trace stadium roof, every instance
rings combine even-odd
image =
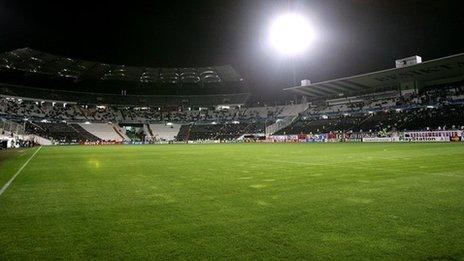
[[[140,67],[111,64],[68,58],[38,51],[28,48],[22,48],[0,54],[0,68],[18,70],[32,73],[36,73],[69,78],[73,78],[77,80],[87,79],[104,80],[129,81],[138,81],[144,83],[153,83],[157,82],[166,83],[212,83],[242,81],[242,77],[229,65],[220,66],[179,68],[158,68]]]
[[[401,84],[405,84],[413,82],[419,82],[425,86],[435,84],[453,81],[460,81],[464,79],[464,53],[462,53],[420,63],[406,67],[389,69],[365,74],[325,81],[302,86],[298,86],[284,89],[298,92],[305,95],[315,97],[341,96],[350,94],[354,95],[389,87],[396,87]]]

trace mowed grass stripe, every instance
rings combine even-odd
[[[0,259],[249,259],[456,259],[463,258],[464,213],[462,160],[464,153],[462,144],[218,144],[210,145],[66,147],[45,147],[15,181],[16,186],[3,195],[0,211]]]

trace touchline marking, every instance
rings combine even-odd
[[[0,192],[0,196],[2,195],[11,184],[14,180],[21,172],[27,165],[38,152],[42,147],[41,145],[31,156],[21,167],[9,181],[1,188]]]

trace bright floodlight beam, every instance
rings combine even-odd
[[[279,52],[285,55],[292,56],[297,54],[302,53],[307,50],[310,46],[313,40],[314,35],[313,31],[309,22],[304,16],[297,14],[292,14],[290,13],[279,16],[275,19],[271,25],[270,30],[270,40],[273,47]]]

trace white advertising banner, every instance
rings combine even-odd
[[[460,130],[454,130],[450,131],[416,131],[404,132],[404,141],[423,142],[442,142],[457,141],[462,140],[462,131]]]
[[[392,137],[365,137],[367,138],[362,138],[362,141],[365,142],[395,142],[400,140]]]

